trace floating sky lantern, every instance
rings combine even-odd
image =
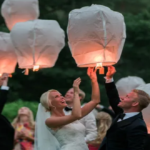
[[[15,24],[19,22],[23,22],[31,20],[33,20],[37,19],[39,15],[39,11],[38,0],[5,0],[3,4],[2,5],[1,13],[4,18],[8,28],[10,29],[8,30],[11,30]]]
[[[129,93],[134,89],[135,89],[141,85],[145,85],[146,84],[142,78],[134,76],[130,76],[122,78],[121,78],[116,84],[117,89],[120,96],[125,96]]]
[[[76,9],[70,12],[69,15],[69,21],[67,30],[69,42],[69,46],[71,50],[72,55],[76,62],[79,68],[80,67],[93,67],[102,68],[102,66],[109,66],[117,63],[120,58],[124,44],[126,36],[126,31],[125,27],[124,18],[120,13],[113,11],[107,7],[100,5],[93,5],[89,7],[84,7],[80,9]],[[99,72],[104,73],[104,69],[103,69]]]
[[[147,108],[143,109],[142,114],[143,114],[143,118],[146,124],[148,131],[149,135],[150,133],[150,103]],[[150,96],[150,83],[148,84],[142,85],[136,88],[144,91]]]
[[[65,40],[64,42],[65,36],[64,31],[61,29],[57,21],[51,20],[34,20],[36,21],[31,21],[19,23],[17,23],[14,27],[11,32],[11,37],[14,47],[15,47],[18,60],[19,68],[25,68],[26,70],[25,74],[28,74],[28,69],[33,69],[33,71],[38,71],[40,67],[41,68],[46,68],[53,67],[58,57],[59,53],[64,46],[65,44]]]
[[[14,48],[13,47],[11,40],[10,35],[11,34],[7,33],[0,32],[0,76],[4,73],[12,74],[15,70],[16,65],[17,63],[17,59]]]

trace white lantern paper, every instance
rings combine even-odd
[[[80,67],[84,67],[95,66],[99,63],[100,63],[104,66],[108,66],[117,63],[120,58],[124,44],[126,36],[126,31],[125,27],[124,18],[120,13],[113,11],[107,7],[100,5],[93,5],[89,7],[84,7],[80,9],[76,9],[70,12],[69,17],[69,21],[67,30],[68,34],[69,44],[73,58],[74,58],[79,68]]]
[[[2,73],[6,73],[10,74],[14,72],[15,70],[16,65],[17,63],[17,59],[14,48],[13,47],[11,40],[10,35],[11,34],[7,33],[0,32],[0,75],[4,74]]]
[[[11,32],[11,38],[14,46],[16,50],[16,52],[18,59],[19,68],[28,68],[28,69],[37,67],[44,68],[53,67],[58,57],[59,53],[64,46],[65,45],[65,41],[64,40],[65,36],[64,32],[60,27],[57,21],[51,20],[34,20],[36,21],[31,21],[19,23],[17,23],[14,27]]]
[[[39,15],[39,11],[38,0],[5,0],[3,4],[2,3],[2,8],[1,13],[4,18],[8,28],[10,29],[8,30],[11,30],[15,24],[19,22],[23,22],[31,20],[33,20],[37,19]]]
[[[143,109],[142,114],[143,114],[143,118],[147,126],[148,132],[150,135],[150,103],[147,108]],[[150,97],[150,83],[148,84],[139,86],[137,89],[145,91]]]
[[[116,84],[116,85],[118,92],[120,96],[125,96],[129,93],[134,89],[135,89],[141,85],[145,85],[145,83],[143,79],[139,77],[133,76],[127,76],[129,77],[121,78]]]

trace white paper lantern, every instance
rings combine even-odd
[[[143,114],[143,118],[147,126],[148,132],[150,135],[150,103],[147,108],[143,109],[142,114]],[[150,97],[150,83],[148,84],[139,86],[137,89],[145,91]]]
[[[0,32],[0,77],[3,73],[7,73],[9,74],[13,73],[15,71],[15,67],[17,63],[17,59],[13,46],[11,40],[10,35],[11,34],[7,33]]]
[[[39,11],[38,0],[5,0],[3,4],[2,5],[1,13],[4,18],[8,28],[10,29],[8,30],[11,30],[15,24],[19,22],[23,22],[31,20],[33,20],[37,19],[39,15]]]
[[[13,44],[16,50],[16,53],[18,58],[19,68],[28,68],[28,69],[32,68],[36,71],[39,68],[44,68],[53,67],[58,57],[59,53],[64,46],[65,45],[65,41],[64,40],[65,36],[64,32],[60,27],[57,21],[51,20],[34,20],[36,21],[31,21],[19,23],[17,23],[14,27],[11,32],[11,36]]]
[[[118,92],[120,96],[125,96],[129,93],[134,89],[135,89],[141,85],[145,85],[145,83],[143,79],[139,77],[133,76],[127,76],[129,77],[121,78],[116,84],[116,85]]]
[[[99,64],[105,66],[116,64],[120,58],[124,44],[126,36],[126,31],[125,27],[124,18],[120,13],[113,11],[107,7],[100,5],[93,5],[89,7],[84,7],[80,9],[76,9],[70,12],[69,17],[69,21],[67,30],[68,34],[69,44],[73,58],[74,58],[79,68],[80,67],[84,67],[95,66]]]

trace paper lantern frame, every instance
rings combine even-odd
[[[102,63],[102,66],[108,66],[113,65],[117,63],[120,57],[122,51],[126,36],[126,29],[123,16],[119,13],[111,10],[107,7],[100,5],[93,5],[90,7],[84,7],[80,9],[76,9],[70,12],[69,17],[69,21],[67,30],[69,42],[68,42],[72,55],[76,62],[78,67],[95,67],[98,63]],[[115,25],[115,21],[119,24],[119,28],[117,30]],[[119,39],[117,36],[118,33],[121,37]],[[94,20],[94,14],[96,18],[97,16],[97,20]],[[107,21],[107,16],[111,19]],[[99,25],[103,27],[103,29],[99,28]],[[104,11],[107,14],[105,17]],[[112,29],[112,31],[110,31],[110,26]],[[117,42],[117,48],[115,43],[115,42]],[[115,52],[117,52],[117,55],[115,55]],[[84,29],[88,31],[83,31]],[[93,14],[91,13],[89,12],[93,12]],[[91,14],[91,18],[89,17]],[[103,35],[102,37],[99,35]],[[114,37],[114,39],[110,39]],[[94,50],[90,50],[94,48]]]
[[[9,33],[0,32],[0,46],[1,44],[0,51],[0,75],[4,74],[2,73],[6,73],[10,74],[14,73],[17,62],[17,57],[15,53],[15,51],[12,44],[11,40],[10,35]]]
[[[39,16],[39,4],[38,0],[5,0],[2,5],[1,13],[5,20],[6,24],[10,31],[16,23],[29,21],[30,20],[34,20],[38,18]]]
[[[18,57],[18,60],[19,68],[23,69],[25,68],[29,69],[33,68],[34,72],[38,70],[38,66],[40,68],[49,68],[54,66],[60,52],[63,47],[64,47],[65,43],[65,36],[64,32],[60,27],[57,21],[53,20],[36,20],[32,21],[24,22],[21,23],[17,23],[14,27],[11,32],[11,36],[13,44],[16,50],[16,53]]]

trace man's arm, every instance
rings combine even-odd
[[[97,136],[97,132],[96,121],[94,114],[92,112],[90,113],[79,121],[85,126],[86,131],[85,142],[89,142],[95,140]]]
[[[144,150],[145,141],[147,136],[147,130],[145,126],[141,125],[142,126],[138,126],[135,128],[131,128],[127,133],[128,148],[126,149],[131,150]]]
[[[7,77],[5,73],[5,77],[2,77],[0,78],[1,82],[0,96],[0,114],[1,114],[5,104],[7,100],[7,98],[9,87],[7,85],[8,79],[8,75]]]
[[[110,82],[112,83],[106,83],[105,85],[106,91],[109,101],[109,103],[111,106],[116,115],[123,112],[123,110],[122,109],[118,107],[118,103],[120,102],[120,98],[119,97],[118,92],[114,83],[115,82]]]
[[[106,82],[105,86],[107,95],[109,100],[109,102],[112,108],[116,115],[123,112],[123,111],[122,109],[118,107],[118,105],[120,101],[120,100],[117,89],[116,88],[115,83],[113,81],[113,75],[114,75],[116,71],[114,67],[113,66],[109,66],[108,68],[108,72],[106,74],[106,78],[105,76]]]

